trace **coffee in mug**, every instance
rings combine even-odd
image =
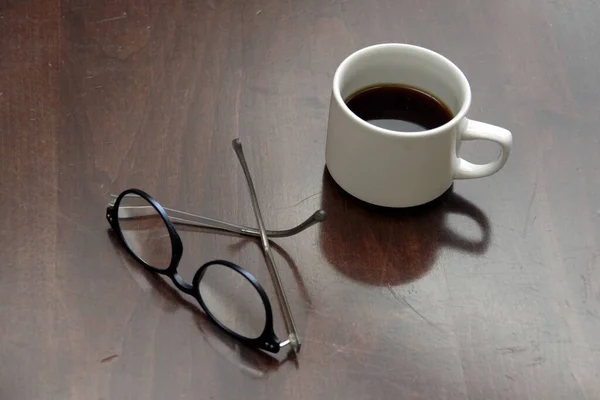
[[[376,126],[389,130],[409,132],[418,132],[436,128],[450,121],[453,117],[451,110],[438,98],[417,88],[398,84],[378,85],[365,88],[358,91],[349,96],[345,101],[349,109],[360,118]]]

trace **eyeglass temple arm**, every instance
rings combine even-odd
[[[301,343],[292,314],[291,309],[284,290],[269,243],[269,239],[265,228],[256,193],[251,176],[243,151],[241,142],[239,138],[232,140],[232,145],[239,160],[245,176],[249,190],[254,211],[259,229],[262,246],[268,268],[274,282],[275,290],[281,306],[285,324],[288,334],[288,340],[280,344],[280,348],[290,343],[293,352],[296,353],[300,352]]]
[[[234,224],[206,217],[164,207],[164,209],[173,223],[228,232],[245,236],[254,237],[260,237],[260,233],[259,229]],[[327,218],[324,211],[319,209],[304,221],[295,227],[285,230],[266,230],[267,235],[273,238],[289,237],[299,233],[305,230],[315,224],[323,221]],[[137,217],[143,215],[145,210],[147,213],[154,212],[152,208],[148,203],[144,201],[137,203],[136,200],[142,200],[136,195],[125,195],[119,208],[128,211],[128,217]],[[113,207],[118,196],[111,193],[109,203],[109,207]]]

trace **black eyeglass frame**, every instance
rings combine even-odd
[[[210,320],[230,335],[246,345],[273,353],[278,353],[280,349],[289,344],[289,340],[281,342],[274,332],[272,308],[268,297],[262,286],[254,276],[238,265],[229,261],[217,259],[205,263],[196,271],[191,284],[185,282],[177,270],[183,254],[183,244],[174,226],[163,207],[147,193],[141,190],[133,188],[124,191],[119,195],[113,204],[108,206],[106,212],[106,217],[111,227],[130,255],[144,266],[148,271],[169,277],[175,286],[182,292],[195,298],[204,312],[208,315]],[[261,334],[256,338],[248,338],[233,331],[221,323],[211,312],[202,299],[199,288],[202,277],[208,268],[213,265],[219,265],[230,268],[243,276],[255,289],[261,298],[265,311],[265,325]],[[169,233],[172,251],[169,266],[165,269],[160,269],[150,265],[136,254],[127,242],[119,224],[119,207],[123,198],[128,195],[137,195],[149,203],[156,211],[163,221]]]

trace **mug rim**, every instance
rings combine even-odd
[[[342,110],[355,122],[363,127],[385,135],[395,136],[408,136],[415,137],[432,136],[453,128],[456,125],[465,117],[470,107],[471,101],[471,89],[468,81],[462,70],[446,57],[432,50],[416,45],[401,43],[381,43],[364,47],[354,52],[345,58],[338,67],[334,75],[333,84],[333,96],[340,105]],[[459,110],[451,120],[440,126],[435,128],[417,132],[397,131],[379,127],[364,120],[351,111],[342,97],[340,91],[340,82],[343,75],[355,59],[377,48],[384,48],[393,49],[406,48],[422,52],[437,58],[442,61],[445,65],[456,73],[464,90],[465,95]]]

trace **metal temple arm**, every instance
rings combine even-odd
[[[234,224],[169,208],[164,207],[164,209],[173,223],[228,232],[240,235],[261,238],[259,229]],[[135,195],[126,195],[122,200],[119,210],[127,213],[123,218],[133,218],[149,214],[154,212],[152,207],[144,200]],[[315,224],[326,220],[326,213],[322,210],[318,210],[300,224],[292,228],[285,230],[266,230],[267,235],[273,238],[289,237],[301,232]],[[111,193],[109,203],[109,207],[113,207],[118,196]]]
[[[270,247],[268,234],[265,228],[263,219],[252,178],[243,151],[240,138],[232,140],[232,145],[241,165],[246,179],[250,194],[255,215],[259,229],[263,251],[268,269],[273,279],[276,293],[281,306],[285,325],[288,332],[288,339],[284,343],[280,344],[280,348],[289,344],[296,355],[300,350],[301,342],[294,320],[289,302],[285,293],[283,285]]]

